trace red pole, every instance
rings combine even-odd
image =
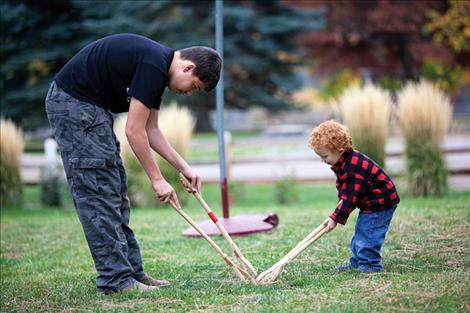
[[[221,191],[222,199],[223,217],[225,218],[229,218],[229,207],[228,188],[227,180],[225,177],[223,181],[221,181]]]

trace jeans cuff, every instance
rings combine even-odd
[[[360,265],[360,266],[357,267],[357,270],[361,272],[366,273],[377,272],[382,270],[382,267],[376,267]]]

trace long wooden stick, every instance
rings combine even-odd
[[[274,281],[280,274],[287,265],[297,256],[301,253],[309,246],[319,238],[327,231],[326,227],[322,224],[314,230],[301,241],[292,249],[280,260],[269,269],[265,271],[258,276],[256,280],[259,283],[266,283]]]
[[[204,230],[187,215],[184,211],[177,207],[173,201],[170,201],[170,203],[177,212],[203,237],[209,242],[209,243],[231,268],[234,270],[238,277],[244,281],[246,281],[246,277],[250,277],[251,275],[241,268],[231,260],[229,256],[223,252],[219,246],[206,234]]]
[[[227,242],[231,249],[233,253],[240,261],[243,267],[250,272],[254,283],[254,279],[257,275],[257,272],[250,262],[243,256],[240,250],[226,230],[224,226],[217,218],[209,206],[205,201],[200,193],[196,189],[192,193],[201,205],[211,219],[217,227],[224,238]],[[187,188],[191,188],[191,184],[184,175],[180,172],[180,178],[183,186]]]
[[[257,281],[262,281],[264,278],[266,276],[272,272],[274,270],[281,264],[294,252],[305,242],[307,241],[314,236],[324,227],[322,223],[321,225],[316,228],[310,233],[293,248],[282,258],[267,270],[262,273],[257,277]]]

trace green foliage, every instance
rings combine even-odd
[[[386,139],[380,138],[376,136],[369,136],[365,135],[363,136],[359,136],[354,138],[354,148],[362,152],[372,159],[383,168],[385,165],[385,159],[386,153],[385,151]]]
[[[44,111],[37,108],[42,106],[48,86],[52,80],[52,76],[78,48],[79,42],[84,33],[80,23],[81,19],[79,9],[70,1],[63,1],[57,0],[47,1],[47,5],[42,1],[21,1],[8,0],[0,2],[1,48],[2,65],[0,71],[0,98],[2,114],[10,117],[22,125],[30,128],[45,124],[47,120]]]
[[[20,206],[22,203],[22,196],[23,188],[21,180],[20,175],[19,167],[8,163],[4,161],[2,157],[3,153],[0,153],[0,207],[9,206]]]
[[[358,75],[349,70],[343,70],[335,73],[330,77],[321,81],[321,89],[320,96],[325,100],[330,100],[338,98],[346,89],[352,85],[355,86],[359,86],[361,83],[361,79],[360,75]]]
[[[298,201],[299,195],[297,190],[297,186],[296,182],[295,177],[291,176],[290,177],[282,178],[275,182],[273,193],[274,197],[274,202],[278,204],[290,204],[294,203]]]
[[[453,93],[457,91],[461,88],[464,83],[463,79],[464,73],[464,69],[457,65],[447,65],[437,60],[427,60],[422,69],[422,76],[427,80],[434,83],[441,89],[447,92]]]
[[[41,169],[41,174],[39,183],[41,192],[41,204],[45,207],[61,207],[63,204],[62,200],[62,196],[64,189],[64,183],[59,175],[54,175],[48,172],[47,168],[45,167]]]
[[[443,153],[439,149],[449,128],[452,114],[452,108],[449,99],[445,93],[435,86],[423,80],[419,83],[408,82],[398,95],[397,100],[398,105],[397,110],[397,115],[401,131],[404,137],[406,147],[405,151],[408,183],[409,185],[407,189],[412,195],[427,196],[442,196],[448,191],[447,178],[447,170]]]
[[[436,142],[429,140],[424,140],[421,138],[407,138],[406,147],[406,158],[407,178],[408,188],[406,189],[411,195],[418,196],[444,196],[448,191],[448,181],[447,183],[448,171],[445,164],[444,157],[440,151],[439,146]]]
[[[112,33],[131,32],[145,35],[175,49],[196,45],[206,45],[214,47],[214,1],[85,1],[75,0],[27,1],[6,0],[0,3],[1,13],[0,20],[2,28],[1,39],[2,67],[0,73],[0,98],[2,105],[2,113],[30,128],[48,123],[43,110],[39,110],[54,74],[81,48],[92,41]],[[317,29],[323,26],[322,11],[298,10],[284,4],[280,1],[256,1],[252,2],[226,1],[224,12],[224,50],[226,102],[228,106],[246,108],[255,104],[273,109],[288,109],[287,95],[301,83],[294,74],[294,67],[300,63],[300,53],[293,37],[298,31]],[[198,112],[198,121],[208,123],[207,112],[215,107],[215,93],[208,95],[198,95],[188,98],[167,93],[164,100],[175,99],[186,104]]]
[[[448,8],[446,12],[442,13],[432,10],[428,11],[427,14],[430,20],[425,26],[425,31],[433,34],[433,40],[439,44],[444,44],[451,47],[454,52],[466,52],[470,51],[470,2],[459,0],[450,0]]]
[[[394,77],[390,76],[383,76],[379,78],[377,82],[380,87],[391,92],[391,93],[395,93],[399,91],[403,86],[403,81],[399,78]]]

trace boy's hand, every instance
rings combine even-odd
[[[152,186],[156,195],[156,196],[161,202],[174,204],[177,208],[181,208],[175,191],[171,185],[163,178],[161,178],[152,183]]]
[[[330,232],[331,231],[335,228],[337,224],[338,223],[334,221],[334,220],[329,217],[329,218],[326,219],[323,223],[324,227],[325,225],[326,231],[326,232]]]
[[[201,191],[201,180],[199,176],[189,167],[182,171],[182,173],[188,180],[191,184],[191,186],[193,190],[187,189],[190,193],[197,191],[200,195]]]

